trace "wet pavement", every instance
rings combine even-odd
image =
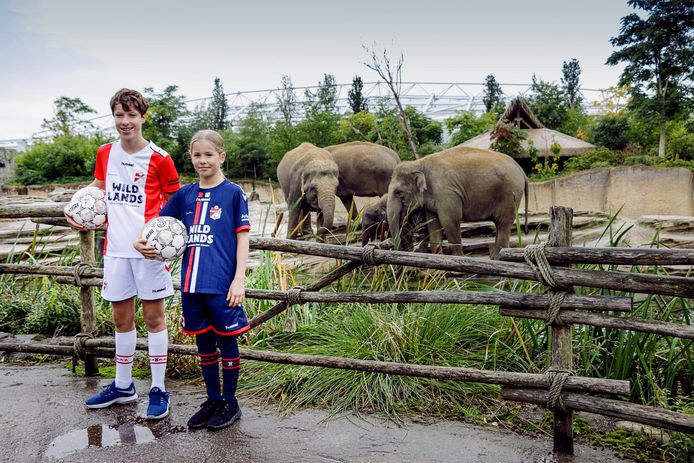
[[[204,400],[203,388],[169,380],[166,385],[172,393],[171,415],[162,421],[150,422],[144,419],[148,381],[135,381],[140,397],[136,404],[114,406],[103,410],[85,410],[82,401],[111,380],[77,377],[63,366],[54,364],[31,366],[0,364],[0,462],[138,462],[159,463],[189,461],[197,463],[218,461],[251,462],[373,462],[384,463],[409,462],[551,462],[551,439],[537,439],[519,436],[510,432],[449,421],[407,422],[404,428],[386,423],[376,417],[348,417],[331,418],[322,410],[305,410],[285,416],[240,399],[243,417],[230,428],[214,432],[187,430],[185,423]],[[611,452],[577,444],[575,462],[618,462]]]

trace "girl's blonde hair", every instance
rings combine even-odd
[[[190,142],[189,153],[193,153],[192,152],[193,145],[196,141],[203,140],[210,142],[214,147],[216,151],[220,154],[225,154],[224,140],[216,131],[208,129],[200,130],[193,135]]]

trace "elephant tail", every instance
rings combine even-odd
[[[528,229],[528,202],[529,182],[526,176],[525,181],[524,189],[525,205],[525,215],[524,232],[527,236],[529,230]]]

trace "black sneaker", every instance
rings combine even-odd
[[[189,419],[187,423],[188,427],[193,429],[197,429],[205,427],[210,419],[214,414],[219,406],[222,400],[215,400],[209,399],[204,402],[198,411]]]
[[[213,416],[209,420],[207,424],[208,430],[215,430],[224,428],[229,426],[237,420],[242,414],[240,409],[236,400],[232,402],[222,399],[222,400]]]

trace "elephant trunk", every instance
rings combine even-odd
[[[329,229],[331,229],[333,225],[335,205],[335,196],[334,191],[321,191],[318,196],[318,202],[320,209],[320,216],[322,220],[319,220],[318,225],[318,236],[323,235],[327,233]]]
[[[388,224],[391,236],[397,245],[400,241],[400,234],[402,214],[402,204],[398,201],[389,197],[387,204],[387,210]]]

